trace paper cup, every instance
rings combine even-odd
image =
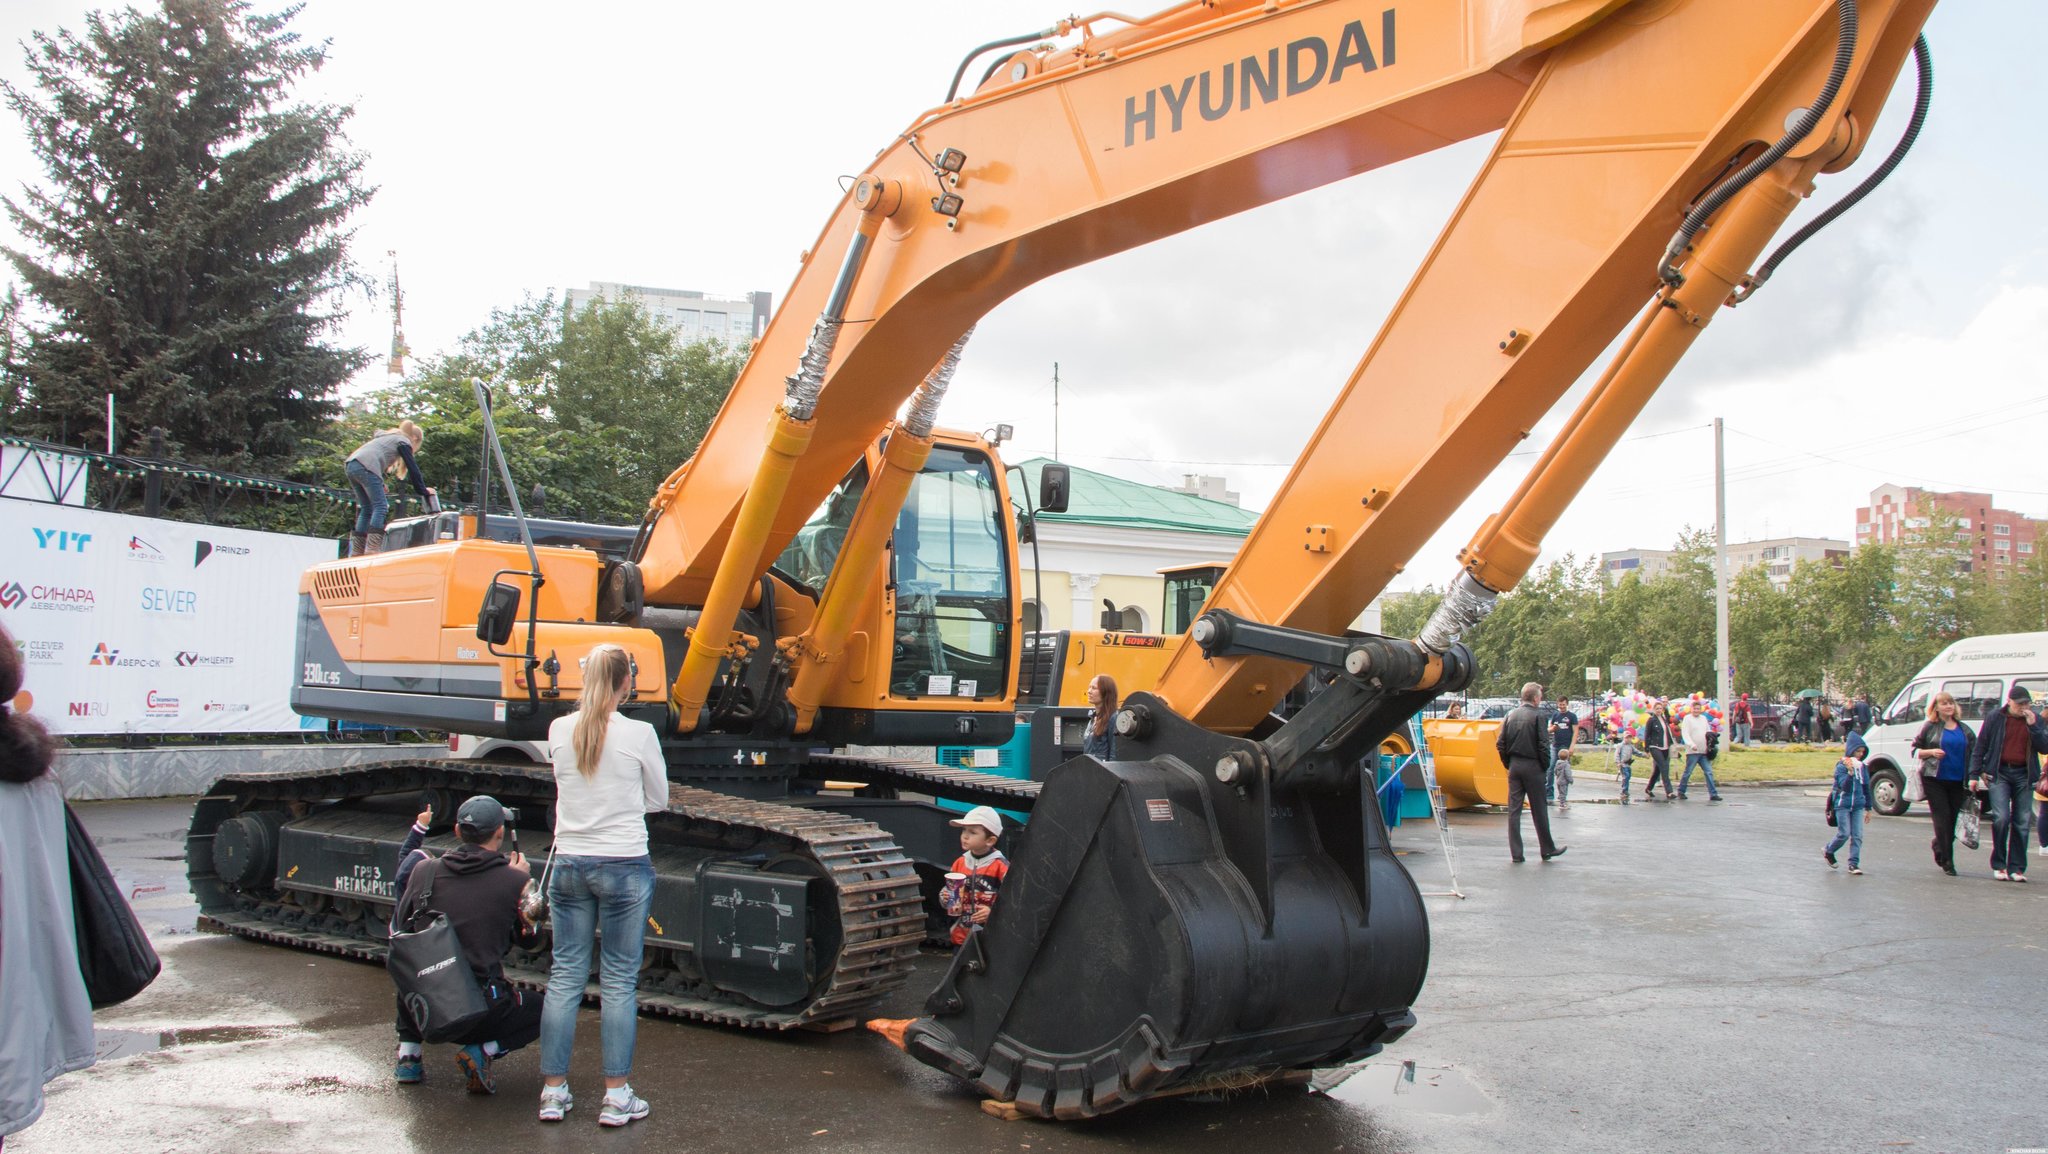
[[[944,879],[949,883],[957,883],[966,881],[966,874],[958,872],[947,872]]]

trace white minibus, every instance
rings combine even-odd
[[[1916,675],[1875,718],[1866,739],[1871,749],[1872,803],[1882,814],[1902,816],[1910,806],[1905,794],[1906,774],[1919,771],[1910,745],[1926,720],[1928,704],[1934,693],[1946,691],[1956,699],[1963,720],[1975,729],[1983,717],[2003,706],[2008,692],[2015,682],[2029,689],[2039,706],[2048,694],[2048,632],[1977,636],[1958,641],[1941,652]]]

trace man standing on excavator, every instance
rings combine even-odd
[[[1541,684],[1532,681],[1521,688],[1521,704],[1504,719],[1495,742],[1508,774],[1509,794],[1508,832],[1511,861],[1519,863],[1524,860],[1520,815],[1526,798],[1529,804],[1543,861],[1565,854],[1567,847],[1556,845],[1552,840],[1544,786],[1555,755],[1542,705],[1543,693]]]

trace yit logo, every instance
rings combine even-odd
[[[102,717],[107,715],[108,711],[107,703],[101,702],[89,702],[73,701],[68,704],[67,715],[74,718]]]
[[[252,551],[247,548],[214,543],[201,540],[195,543],[193,566],[196,568],[210,556],[217,554],[225,556],[248,556]]]
[[[127,554],[131,559],[161,563],[164,559],[163,553],[153,544],[137,536],[131,536],[127,544]]]
[[[119,651],[108,647],[107,643],[101,642],[96,647],[88,662],[89,666],[115,666]]]
[[[195,652],[181,651],[175,656],[175,663],[182,667],[228,666],[234,664],[235,657],[225,655],[203,655]]]
[[[33,528],[40,549],[49,549],[54,546],[59,552],[74,552],[83,553],[92,539],[92,535],[54,529]]]

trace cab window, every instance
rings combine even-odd
[[[1886,711],[1882,720],[1884,724],[1900,724],[1924,722],[1926,711],[1932,692],[1932,682],[1920,681],[1911,684],[1900,692]]]
[[[1944,682],[1941,690],[1950,694],[1957,702],[1961,720],[1980,721],[2003,703],[2003,683],[1998,680],[1965,680],[1957,679]]]
[[[773,565],[777,571],[815,594],[822,592],[844,542],[868,481],[867,464],[863,461],[856,464],[814,512]]]
[[[1006,526],[990,459],[983,452],[935,446],[906,498],[892,538],[892,572],[896,609],[890,692],[898,696],[1004,697],[1008,687],[1012,610]]]

